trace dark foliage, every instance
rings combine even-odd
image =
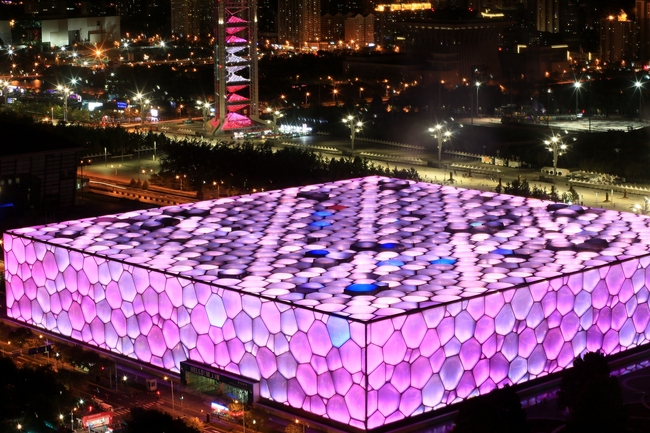
[[[526,419],[526,414],[523,409],[518,395],[510,386],[506,385],[502,388],[495,389],[488,394],[466,400],[460,404],[453,433],[527,433],[529,429]]]
[[[167,179],[173,183],[175,176],[186,176],[187,182],[193,189],[200,190],[205,186],[218,182],[232,192],[249,192],[253,190],[268,190],[373,175],[391,176],[401,178],[419,180],[419,175],[415,169],[401,170],[378,166],[364,159],[326,158],[305,149],[297,148],[286,148],[276,151],[268,144],[255,145],[250,143],[232,145],[221,143],[214,145],[192,140],[184,140],[175,142],[167,142],[163,147],[165,155],[161,160],[161,169],[159,181]]]
[[[15,433],[17,424],[24,426],[24,431],[37,432],[47,432],[46,421],[54,426],[59,424],[59,414],[68,410],[73,406],[72,398],[63,385],[58,380],[56,373],[48,366],[18,368],[10,358],[0,357],[0,420],[6,420],[0,423],[0,433],[8,432]]]
[[[132,408],[130,414],[128,421],[129,431],[133,432],[142,433],[201,433],[197,429],[190,427],[180,418],[175,418],[168,414],[157,410],[149,410],[141,408]]]
[[[600,433],[625,431],[627,417],[623,402],[621,391],[617,378],[610,376],[610,368],[603,354],[599,352],[588,352],[582,357],[577,357],[574,361],[573,368],[567,369],[562,379],[560,390],[558,394],[558,407],[568,414],[566,433]]]

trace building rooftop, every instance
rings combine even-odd
[[[45,256],[42,242],[138,267],[181,276],[197,281],[364,322],[375,320],[519,286],[534,286],[535,282],[576,274],[630,258],[649,256],[650,218],[638,215],[439,185],[378,177],[369,177],[189,204],[72,221],[10,231],[15,235],[40,240],[21,251],[15,244],[11,248],[17,254]],[[110,280],[111,263],[84,269],[90,278]],[[119,282],[127,288],[137,286],[137,282]],[[587,274],[581,276],[587,286],[592,279]],[[180,286],[165,289],[183,292]],[[597,270],[593,280],[600,281]]]

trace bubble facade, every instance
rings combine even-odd
[[[369,430],[461,401],[499,386],[523,382],[568,368],[576,356],[599,349],[608,355],[647,343],[650,335],[649,281],[650,219],[634,214],[565,205],[486,192],[377,177],[370,177],[14,230],[4,233],[8,317],[171,371],[177,371],[181,361],[191,359],[259,382],[260,397],[359,429]]]

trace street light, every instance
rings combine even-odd
[[[272,126],[273,134],[276,135],[278,134],[278,127],[277,123],[278,119],[284,116],[285,115],[278,110],[273,110],[273,109],[269,107],[265,110],[272,116]]]
[[[202,110],[203,122],[203,131],[207,130],[207,123],[209,111],[211,107],[211,104],[207,101],[198,101],[197,103],[197,107]]]
[[[441,157],[443,142],[449,140],[451,136],[451,131],[447,129],[444,129],[442,125],[438,124],[433,127],[428,129],[432,136],[437,139],[438,155],[438,162],[441,163]]]
[[[475,84],[476,88],[476,114],[477,120],[479,117],[479,89],[481,85],[481,83],[477,81]]]
[[[303,433],[306,433],[306,425],[304,424],[302,424],[302,429]],[[298,425],[301,425],[300,421],[297,419],[295,419],[295,423]]]
[[[354,144],[356,132],[360,131],[363,124],[362,122],[357,120],[354,116],[350,115],[347,118],[343,119],[344,124],[345,123],[349,123],[350,130],[351,136],[350,134],[351,142],[351,150],[354,151]]]
[[[576,98],[576,109],[575,111],[577,117],[578,111],[578,101],[579,91],[582,85],[582,83],[578,81],[577,80],[574,84],[575,88]]]
[[[549,87],[547,90],[547,113],[546,111],[547,117],[547,127],[549,127],[550,113],[550,100],[552,92],[552,91]]]
[[[562,143],[561,137],[557,135],[553,135],[549,140],[545,140],[544,143],[547,147],[549,151],[553,152],[553,174],[557,176],[557,165],[558,157],[565,154],[568,148],[568,147],[563,141]]]
[[[336,89],[334,89],[332,93],[333,95],[333,101],[336,106],[337,98],[338,90]]]
[[[310,95],[309,91],[308,93],[307,91],[305,94],[305,105],[308,105],[308,99]]]
[[[164,376],[164,380],[166,381],[169,380],[171,388],[171,389],[172,409],[175,410],[174,392],[173,389],[173,383],[172,379],[166,376]]]
[[[176,180],[180,180],[180,189],[182,192],[183,188],[183,179],[186,178],[186,175],[181,175],[183,176],[177,175],[175,176]]]
[[[150,104],[150,100],[148,99],[143,98],[145,97],[141,93],[137,93],[135,97],[136,100],[141,102],[141,123],[143,127],[145,123],[146,111],[146,107]]]
[[[359,98],[362,99],[362,93],[364,90],[363,86],[362,88],[361,86],[359,89]]]
[[[245,433],[245,405],[243,399],[241,403],[242,407],[242,425],[243,433]],[[235,399],[235,403],[239,403],[239,401]]]
[[[636,81],[635,84],[636,87],[639,91],[639,121],[641,121],[641,115],[642,99],[642,95],[643,85],[641,81]]]
[[[60,85],[56,87],[58,91],[63,93],[64,105],[64,122],[67,122],[67,108],[69,95],[70,95],[72,91],[68,88]]]

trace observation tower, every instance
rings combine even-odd
[[[212,122],[214,135],[226,134],[230,131],[248,129],[255,126],[258,115],[258,68],[256,44],[257,38],[257,23],[256,0],[217,0],[216,8],[215,77],[215,117]]]

